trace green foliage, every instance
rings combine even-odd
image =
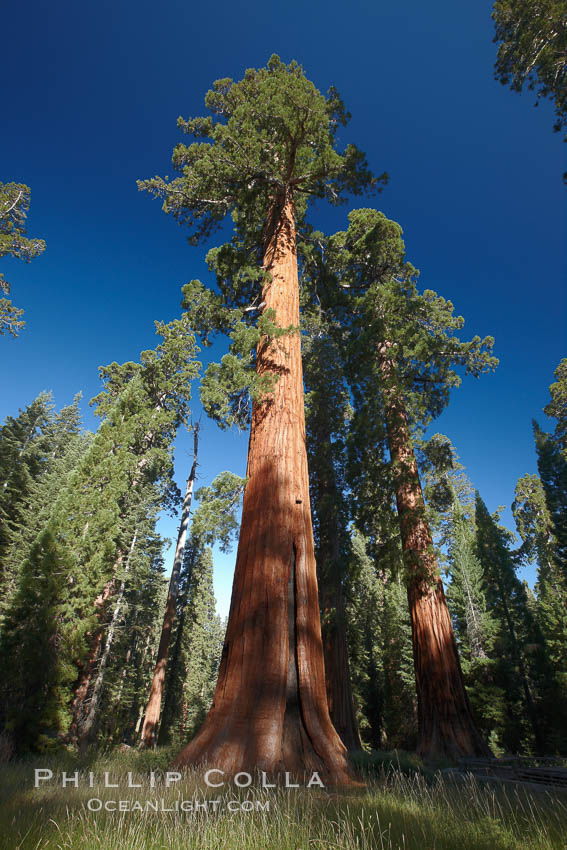
[[[9,256],[16,257],[27,262],[44,251],[46,243],[40,239],[26,237],[26,220],[29,209],[30,199],[30,190],[27,185],[15,183],[0,183],[0,257]],[[9,298],[1,297],[0,302],[0,334],[9,333],[15,337],[25,324],[21,318],[23,311],[13,305]],[[0,291],[6,296],[10,291],[10,284],[0,272]]]
[[[73,403],[56,413],[49,394],[43,393],[16,418],[8,417],[0,430],[0,549],[0,562],[2,566],[2,595],[0,607],[4,608],[14,588],[19,569],[38,533],[48,519],[51,506],[88,445],[89,435],[79,434],[80,422],[78,404],[80,396],[76,396]]]
[[[292,326],[281,328],[275,322],[274,310],[265,310],[254,327],[242,320],[233,321],[230,333],[230,345],[229,352],[223,356],[220,363],[211,363],[207,368],[200,385],[200,397],[205,411],[224,429],[234,425],[243,429],[248,426],[251,410],[251,402],[259,401],[273,390],[278,378],[277,374],[268,371],[260,375],[255,372],[256,351],[260,341],[265,345],[297,330]]]
[[[64,722],[55,723],[55,713],[63,705],[68,722],[73,682],[82,670],[93,664],[92,652],[105,646],[106,627],[114,619],[115,631],[134,623],[129,613],[137,607],[138,626],[153,640],[154,612],[151,606],[162,589],[160,551],[162,543],[155,535],[154,528],[159,509],[177,499],[177,490],[172,480],[172,443],[179,425],[189,417],[190,383],[199,370],[195,340],[186,318],[156,327],[163,341],[153,350],[142,352],[139,363],[112,364],[100,370],[105,389],[93,400],[102,421],[97,433],[72,469],[67,467],[67,459],[62,456],[59,468],[50,460],[54,474],[68,472],[66,480],[42,476],[42,490],[37,492],[29,487],[19,524],[25,515],[30,523],[37,496],[50,494],[52,501],[39,510],[34,528],[23,529],[31,551],[21,570],[17,590],[7,606],[5,640],[17,640],[23,592],[29,577],[47,572],[41,540],[50,540],[59,566],[48,567],[62,578],[54,586],[50,607],[55,626],[54,643],[58,648],[58,661],[64,668],[67,676],[54,679],[53,691],[45,692],[44,711],[54,717],[51,735],[55,740],[67,731]],[[115,680],[116,669],[107,657],[104,672],[110,688],[104,698],[108,705],[119,688],[128,689],[133,682]],[[43,626],[39,617],[28,620],[29,641],[38,640]],[[13,691],[18,694],[18,682],[25,683],[26,669],[19,667],[14,671]],[[74,723],[79,722],[85,704],[85,700],[74,707]],[[17,709],[10,692],[6,697],[9,712]],[[67,423],[65,432],[68,448],[74,429]],[[40,740],[22,742],[38,747]],[[140,656],[140,641],[132,650]],[[147,671],[147,659],[138,667]]]
[[[549,530],[554,538],[548,543],[553,553],[553,560],[562,574],[565,581],[567,581],[567,454],[563,453],[561,444],[553,435],[544,433],[534,421],[534,430],[538,463],[538,469],[545,496],[546,512],[549,518]]]
[[[537,93],[536,106],[540,98],[548,98],[554,102],[556,116],[554,131],[560,131],[567,123],[567,8],[565,0],[495,0],[492,16],[495,24],[495,42],[499,43],[495,71],[496,79],[513,90],[520,92],[524,87]]]
[[[339,286],[335,288],[333,309],[350,328],[351,340],[350,371],[353,380],[368,396],[381,380],[376,367],[376,350],[380,343],[388,343],[388,355],[395,360],[398,381],[409,417],[415,425],[426,427],[448,404],[451,389],[461,384],[459,371],[476,377],[495,368],[498,361],[491,353],[493,338],[476,336],[467,342],[461,341],[456,334],[464,325],[464,318],[454,315],[454,304],[429,289],[420,294],[414,281],[417,272],[406,260],[401,228],[376,210],[364,209],[349,213],[349,230],[334,235],[329,242],[330,263],[336,270]]]
[[[337,204],[345,192],[356,194],[378,189],[387,179],[372,177],[363,154],[351,144],[341,153],[336,150],[336,130],[350,118],[334,88],[325,97],[315,88],[295,61],[287,65],[273,55],[265,68],[247,70],[242,81],[217,80],[204,99],[210,115],[186,120],[179,119],[178,126],[194,141],[176,146],[172,162],[180,177],[139,181],[138,187],[164,199],[163,209],[189,228],[189,242],[196,243],[207,238],[231,214],[235,232],[231,241],[207,254],[208,267],[215,272],[220,295],[208,293],[197,280],[184,287],[184,306],[194,314],[197,328],[206,345],[212,332],[230,332],[230,350],[219,363],[210,364],[202,383],[201,398],[206,411],[224,427],[248,425],[251,401],[259,400],[272,390],[277,374],[255,375],[256,348],[260,339],[271,340],[297,329],[276,327],[273,316],[265,313],[260,294],[268,274],[262,270],[263,254],[284,203],[293,199],[296,220],[303,225],[309,198],[323,198]]]
[[[117,579],[126,580],[124,596],[119,609],[114,640],[105,672],[101,704],[96,721],[99,746],[122,742],[137,743],[137,725],[145,710],[148,686],[153,673],[156,652],[161,630],[161,617],[167,594],[167,581],[164,575],[162,551],[164,541],[154,532],[159,502],[152,502],[146,493],[137,510],[136,541],[125,565],[127,573],[122,569],[117,572]],[[113,608],[118,604],[113,600]]]
[[[468,505],[465,509],[454,492],[450,530],[448,536],[449,551],[448,564],[451,578],[446,595],[454,627],[465,684],[477,724],[492,748],[498,751],[500,745],[499,736],[506,714],[504,690],[497,680],[495,644],[498,630],[498,625],[494,612],[489,609],[485,587],[485,572],[476,552],[476,528]]]
[[[495,681],[505,694],[506,714],[500,735],[503,746],[512,752],[537,750],[540,754],[558,746],[558,727],[561,723],[553,709],[558,697],[557,683],[553,674],[544,637],[535,617],[534,605],[526,584],[516,577],[517,557],[510,549],[510,533],[498,525],[498,516],[491,517],[481,498],[477,494],[476,509],[476,550],[484,572],[485,590],[488,607],[497,626],[494,651],[497,662],[495,666]]]
[[[286,65],[274,54],[264,69],[248,69],[240,83],[228,78],[217,80],[206,96],[205,103],[210,113],[207,117],[178,120],[178,127],[195,141],[187,145],[179,143],[173,153],[173,166],[180,176],[170,181],[159,177],[137,183],[140,188],[164,199],[163,209],[189,228],[192,243],[208,237],[222,222],[228,213],[232,213],[237,229],[263,229],[274,195],[291,191],[297,199],[297,210],[300,215],[309,196],[324,198],[335,204],[343,191],[357,193],[366,188],[372,188],[385,179],[371,177],[363,154],[352,144],[341,154],[335,150],[336,130],[347,123],[349,116],[336,91],[332,88],[325,98],[306,77],[296,61]]]
[[[180,815],[175,809],[180,797],[179,785],[162,786],[149,793],[143,788],[143,799],[164,800],[164,815],[130,813],[118,821],[115,811],[105,811],[104,803],[117,799],[117,789],[101,787],[105,770],[120,787],[120,797],[130,807],[142,798],[140,788],[128,788],[128,771],[137,782],[146,781],[150,770],[166,771],[176,751],[172,748],[144,751],[129,748],[78,760],[65,755],[3,765],[0,804],[0,828],[7,847],[34,848],[64,846],[93,850],[154,850],[159,847],[174,850],[293,850],[312,846],[345,850],[391,850],[427,848],[438,850],[554,850],[562,846],[567,827],[562,794],[558,793],[512,793],[472,779],[457,783],[453,777],[426,770],[414,755],[398,751],[356,757],[356,765],[366,773],[367,788],[352,791],[303,789],[236,790],[231,784],[210,794],[203,786],[203,771],[200,767],[183,775],[185,800],[220,799],[216,813],[200,809]],[[30,775],[35,767],[54,770],[53,786],[30,791]],[[104,806],[100,812],[89,812],[86,802],[94,794],[88,787],[88,770],[101,780],[96,791]],[[234,813],[227,807],[251,799],[269,808]],[[69,776],[79,770],[81,788],[61,787],[61,770]]]
[[[228,471],[225,471],[217,475],[210,486],[201,488],[196,492],[195,497],[199,504],[192,521],[192,537],[212,546],[217,541],[222,551],[226,553],[230,550],[239,529],[237,514],[247,480]]]
[[[212,552],[208,547],[198,553],[192,566],[187,592],[188,602],[184,615],[179,664],[183,682],[181,692],[181,698],[175,721],[170,728],[170,732],[185,740],[194,734],[202,723],[211,704],[223,644],[224,630],[219,617],[216,613],[213,589],[213,569]]]
[[[561,446],[563,452],[567,457],[567,358],[564,358],[559,364],[554,373],[556,381],[550,385],[549,389],[551,397],[550,401],[544,409],[544,413],[548,416],[557,420],[554,435]]]
[[[219,663],[225,629],[216,613],[212,581],[212,553],[208,547],[218,542],[222,551],[228,552],[239,528],[237,518],[246,480],[226,470],[216,476],[211,485],[199,489],[194,495],[199,505],[192,518],[190,538],[185,550],[179,585],[176,625],[166,671],[163,706],[159,734],[159,743],[163,744],[173,738],[181,740],[194,733],[204,718],[211,701]]]
[[[417,713],[411,629],[405,588],[399,577],[400,568],[393,570],[369,557],[364,537],[355,530],[352,539],[347,598],[347,614],[350,666],[361,736],[366,745],[376,749],[387,747],[400,747],[410,749],[415,745],[417,729]],[[398,548],[398,558],[401,562],[401,552]]]
[[[28,557],[21,566],[17,588],[4,623],[0,643],[0,663],[3,673],[0,689],[0,722],[13,740],[17,750],[23,752],[32,747],[41,751],[52,748],[57,744],[57,736],[65,731],[70,718],[64,694],[74,680],[76,672],[69,658],[69,647],[60,637],[58,605],[72,566],[65,548],[58,544],[49,528],[39,536]]]

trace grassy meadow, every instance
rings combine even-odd
[[[567,794],[540,792],[530,793],[513,786],[501,788],[478,784],[471,776],[459,784],[435,771],[425,771],[410,757],[385,756],[363,757],[358,765],[367,782],[366,788],[346,792],[313,788],[288,789],[236,788],[231,782],[221,789],[206,788],[201,773],[188,773],[181,782],[165,789],[162,778],[173,753],[167,749],[144,753],[132,750],[78,759],[69,754],[3,764],[0,773],[0,847],[6,850],[95,850],[316,850],[473,850],[562,850],[567,847]],[[146,799],[165,809],[199,804],[196,811],[105,811],[105,804],[118,809],[120,799],[125,809],[131,809],[136,801],[143,809]],[[34,789],[34,768],[50,768],[54,778]],[[62,772],[79,771],[79,787],[61,787]],[[155,789],[148,785],[152,769],[158,778]],[[109,775],[108,781],[118,788],[103,788],[105,770]],[[144,782],[142,789],[128,787],[128,771],[131,784]],[[94,788],[89,788],[89,771],[94,774]]]

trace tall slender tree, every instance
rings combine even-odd
[[[304,346],[304,356],[306,396],[306,430],[315,538],[315,549],[318,573],[327,695],[331,719],[343,742],[349,750],[358,750],[362,746],[357,726],[350,678],[345,609],[350,551],[349,519],[345,489],[346,436],[350,405],[339,352],[328,329],[320,317],[313,316],[309,323],[308,337]]]
[[[270,391],[253,400],[246,487],[229,622],[213,705],[199,733],[176,760],[179,766],[208,760],[228,772],[257,768],[273,772],[319,770],[336,782],[350,781],[344,746],[331,724],[327,708],[306,455],[300,338],[291,331],[277,340],[263,335],[256,348],[256,374],[271,379]],[[241,82],[218,80],[205,99],[212,115],[179,123],[195,142],[175,147],[173,161],[181,176],[169,182],[157,177],[141,186],[164,198],[164,209],[191,228],[193,242],[207,235],[231,213],[236,226],[236,236],[262,273],[252,277],[252,303],[270,314],[280,328],[299,328],[296,226],[304,220],[308,199],[315,197],[338,201],[342,190],[356,192],[375,185],[361,153],[352,145],[342,154],[336,150],[335,132],[349,118],[335,90],[323,97],[294,62],[287,66],[274,55],[265,69],[249,69]]]
[[[453,316],[453,305],[429,290],[420,295],[413,281],[416,271],[406,260],[400,227],[375,210],[358,210],[349,214],[349,231],[333,236],[330,245],[345,298],[334,300],[340,319],[349,325],[351,336],[351,377],[358,386],[357,395],[380,393],[394,484],[412,624],[419,721],[418,751],[423,755],[442,755],[452,757],[490,752],[474,722],[462,677],[457,649],[429,527],[412,438],[412,427],[427,425],[447,405],[450,389],[460,382],[456,366],[475,376],[494,367],[497,361],[491,355],[492,338],[460,342],[455,333],[463,324],[463,318]]]

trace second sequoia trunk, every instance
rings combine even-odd
[[[279,376],[272,393],[253,405],[243,512],[228,625],[212,707],[199,733],[177,757],[176,766],[206,762],[228,774],[257,769],[276,774],[287,770],[298,776],[317,770],[324,781],[338,784],[351,782],[345,748],[331,723],[327,706],[306,454],[301,344],[297,331],[274,340],[261,339],[257,352],[257,374],[273,373]],[[293,200],[288,196],[273,204],[266,228],[264,266],[272,279],[264,285],[263,300],[281,327],[299,326],[299,299]]]
[[[462,676],[456,643],[435,554],[430,529],[425,514],[425,506],[403,398],[398,385],[395,363],[390,354],[390,345],[386,342],[379,347],[378,364],[381,374],[388,440],[394,475],[401,541],[407,573],[407,587],[411,620],[418,707],[418,753],[423,756],[456,758],[466,756],[490,756],[491,752],[477,728],[472,715]]]

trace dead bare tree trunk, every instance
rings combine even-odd
[[[464,756],[492,755],[474,721],[463,681],[458,652],[425,510],[425,506],[403,398],[398,384],[396,365],[390,353],[390,344],[386,342],[379,346],[378,364],[381,372],[387,434],[394,476],[400,532],[407,575],[407,591],[412,624],[413,651],[418,703],[418,753],[423,756],[456,758]]]
[[[327,706],[307,465],[300,335],[296,331],[274,340],[262,339],[257,348],[257,374],[271,373],[279,377],[272,393],[253,404],[245,494],[230,613],[213,704],[200,731],[175,760],[177,767],[206,762],[230,774],[258,769],[274,774],[286,771],[299,775],[316,770],[330,782],[348,784],[351,780],[345,748],[332,725]],[[272,279],[264,284],[263,297],[266,307],[274,310],[279,327],[299,326],[299,297],[293,200],[289,195],[274,202],[269,215],[265,234],[264,267]]]
[[[175,616],[180,573],[182,565],[197,466],[199,424],[193,427],[194,440],[193,461],[187,482],[172,572],[169,587],[162,629],[150,692],[141,734],[140,747],[144,748],[155,745],[156,741],[161,708],[164,681],[173,625]]]

